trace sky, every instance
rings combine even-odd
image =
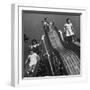
[[[48,21],[50,21],[54,20],[55,24],[57,27],[59,29],[63,31],[64,24],[66,23],[66,18],[70,18],[74,28],[74,32],[75,32],[77,37],[80,38],[80,15],[73,14],[69,13],[56,13],[58,14],[54,13],[45,13],[41,12],[37,13],[39,12],[35,12],[25,11],[27,12],[23,12],[22,15],[22,28],[24,32],[27,36],[27,38],[28,36],[30,41],[33,39],[40,40],[42,35],[44,34],[42,25],[41,21],[46,17],[48,17]]]

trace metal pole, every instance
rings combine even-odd
[[[48,60],[51,68],[52,74],[54,77],[54,73],[52,65],[50,60],[50,56],[47,49],[44,39],[45,35],[42,35],[42,40],[44,44],[47,56],[48,56]]]

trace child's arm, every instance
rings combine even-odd
[[[73,34],[75,35],[75,33],[73,25],[72,24],[72,28],[71,26]]]
[[[25,66],[27,64],[30,58],[30,56],[28,56],[28,58],[26,59]]]

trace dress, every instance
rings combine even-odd
[[[66,35],[66,36],[70,36],[74,35],[74,32],[72,30],[72,23],[67,24],[69,23],[67,23],[63,26],[65,27]]]

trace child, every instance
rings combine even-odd
[[[35,69],[37,63],[40,59],[39,54],[38,56],[35,52],[31,51],[30,50],[30,55],[28,55],[28,57],[25,63],[27,66],[28,67],[27,71],[28,75],[30,72],[33,73]]]
[[[69,18],[66,19],[66,24],[64,25],[65,35],[66,33],[66,38],[69,44],[70,43],[74,41],[74,37],[73,26]]]

